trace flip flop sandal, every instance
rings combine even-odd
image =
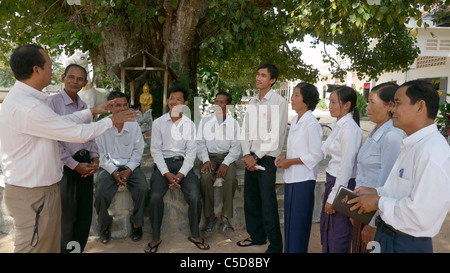
[[[213,220],[209,219],[207,224],[204,230],[204,232],[208,234],[211,233],[215,230],[215,226],[218,220],[218,219],[216,216]]]
[[[197,242],[192,239],[190,238],[192,237],[188,237],[188,240],[196,245],[197,247],[198,248],[202,250],[208,250],[211,248],[209,247],[211,246],[207,245],[204,244],[205,240],[204,241],[203,237],[201,242]],[[203,248],[200,246],[203,245]]]
[[[262,245],[266,243],[260,244],[254,243],[252,239],[250,237],[248,238],[247,238],[244,240],[237,242],[236,244],[241,247],[246,247],[256,245]],[[250,242],[250,244],[241,244],[244,242]]]
[[[234,228],[233,227],[229,221],[228,219],[226,220],[225,220],[221,223],[222,227],[222,231],[225,232],[234,232]]]
[[[160,242],[153,246],[152,247],[150,241],[147,245],[149,248],[149,250],[145,249],[144,250],[145,253],[157,253],[158,248],[162,241],[162,239]]]
[[[101,232],[100,237],[100,242],[104,244],[107,244],[109,242],[110,238],[110,232],[111,234],[110,230],[111,226],[109,225]]]
[[[131,237],[132,241],[136,242],[142,239],[143,232],[142,231],[142,227],[134,228],[134,224],[130,217],[131,229]]]

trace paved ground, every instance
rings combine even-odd
[[[217,230],[213,233],[208,235],[202,234],[211,247],[209,251],[203,251],[196,248],[195,245],[187,240],[189,234],[185,231],[162,231],[162,243],[159,248],[159,253],[263,253],[267,249],[267,245],[259,246],[255,246],[243,248],[236,246],[237,241],[247,238],[249,234],[244,230],[237,230],[233,233],[226,233]],[[146,245],[150,240],[150,233],[144,234],[142,241],[134,242],[130,238],[118,239],[113,239],[106,245],[99,242],[97,237],[91,236],[85,249],[85,253],[142,253]],[[439,234],[433,238],[434,253],[450,253],[450,212],[449,212]],[[309,250],[310,253],[321,253],[319,224],[315,223],[312,227]],[[0,253],[9,253],[13,252],[13,236],[5,234],[0,234]]]
[[[233,233],[225,233],[217,230],[213,233],[208,235],[202,234],[211,248],[209,251],[202,251],[195,247],[195,245],[186,239],[189,235],[187,231],[172,231],[166,230],[162,232],[162,243],[159,248],[159,253],[252,253],[263,253],[267,249],[267,245],[242,248],[235,245],[237,241],[247,238],[249,234],[244,230],[237,230]],[[130,238],[118,239],[112,239],[107,245],[101,244],[95,236],[90,237],[85,250],[86,253],[142,253],[146,245],[150,240],[150,233],[146,233],[141,241],[137,242],[132,242]],[[433,238],[434,253],[450,253],[450,212],[449,212],[439,234]],[[321,253],[319,223],[313,224],[310,240],[309,252],[314,253]],[[0,253],[12,253],[14,248],[12,235],[6,234],[0,234]],[[335,120],[330,117],[327,111],[316,110],[314,114],[320,117],[320,123],[331,123]],[[361,127],[366,138],[368,132],[372,129],[373,123],[366,121],[361,121]]]

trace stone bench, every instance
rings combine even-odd
[[[177,230],[182,231],[189,230],[188,217],[188,206],[180,189],[171,188],[164,197],[164,216],[161,228],[162,232],[165,230]],[[132,213],[133,207],[133,203],[130,192],[124,187],[120,187],[111,204],[109,211],[114,220],[111,234],[112,238],[123,238],[129,236],[131,229],[129,218]],[[234,198],[234,215],[231,221],[233,226],[238,229],[245,229],[244,204],[244,166],[243,162],[240,158],[237,163],[237,170],[238,186]],[[313,216],[313,222],[320,222],[321,201],[321,197],[325,187],[325,172],[319,172],[315,190],[315,204]],[[278,210],[282,227],[284,223],[284,187],[283,174],[284,170],[279,169],[277,173],[276,191],[278,202]],[[153,161],[148,154],[144,154],[141,164],[141,168],[146,175],[148,183],[149,183],[153,169]],[[222,187],[214,187],[215,201],[215,209],[216,215],[221,215],[222,199]],[[145,215],[143,232],[151,232],[148,206],[145,211]],[[99,235],[95,211],[94,210],[91,228],[91,235]],[[194,172],[200,177],[200,172],[201,162],[197,159],[194,166]],[[201,231],[206,224],[206,219],[202,213],[200,225]],[[325,165],[327,161],[323,160],[320,165]]]

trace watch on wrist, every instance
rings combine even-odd
[[[258,161],[260,158],[255,154],[252,155],[255,160]]]

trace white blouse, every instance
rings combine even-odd
[[[376,132],[372,135],[373,130],[375,130],[374,126],[360,150],[357,157],[357,163],[356,188],[362,186],[375,188],[383,186],[400,152],[401,147],[401,142],[405,135],[400,129],[393,127],[392,119],[388,121],[378,128]]]
[[[322,130],[320,124],[309,109],[298,121],[298,115],[293,118],[289,132],[287,142],[287,148],[286,157],[287,159],[300,158],[303,164],[299,164],[291,165],[284,173],[284,177],[285,183],[289,183],[300,182],[310,180],[316,180],[319,162],[324,158],[321,150],[322,138]]]
[[[332,125],[332,132],[322,146],[322,150],[325,157],[328,155],[332,156],[325,171],[336,178],[335,184],[331,191],[327,200],[328,203],[332,204],[340,185],[348,186],[348,181],[356,176],[356,158],[363,140],[361,128],[356,123],[353,119],[351,114],[349,113],[343,117]]]

